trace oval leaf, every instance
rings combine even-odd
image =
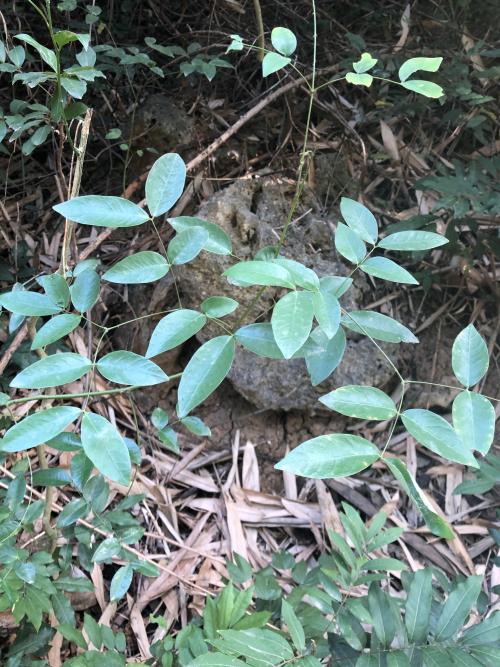
[[[109,479],[125,486],[130,483],[131,469],[131,464],[128,449],[123,439],[114,426],[105,418],[94,413],[87,413],[83,416],[81,431],[83,449],[86,455],[92,462],[99,472]]]
[[[208,239],[208,231],[202,227],[198,227],[194,226],[177,233],[168,246],[167,253],[170,262],[175,265],[179,265],[187,263],[196,257],[204,247]]]
[[[249,260],[251,261],[240,262],[227,269],[224,273],[230,283],[240,286],[248,286],[252,285],[271,286],[294,288],[294,283],[291,274],[286,268],[273,262],[269,261]]]
[[[410,330],[395,320],[385,315],[372,311],[354,311],[348,313],[342,317],[341,321],[344,326],[353,331],[367,335],[375,339],[393,343],[418,343],[418,340]]]
[[[340,363],[344,354],[346,346],[346,337],[343,329],[339,328],[336,334],[329,340],[320,328],[313,331],[305,347],[305,359],[307,370],[311,378],[312,385],[315,386],[327,379]]]
[[[495,423],[496,417],[494,407],[488,399],[480,394],[464,391],[457,395],[453,402],[452,410],[453,424],[456,431],[467,448],[473,450],[477,450],[486,456],[493,442],[495,429]]]
[[[167,315],[160,320],[154,330],[149,343],[145,357],[149,358],[174,348],[181,344],[197,333],[204,325],[207,320],[207,316],[194,310],[182,309],[173,312]]]
[[[386,420],[393,419],[397,414],[397,408],[393,401],[389,396],[379,389],[369,386],[347,385],[335,390],[319,398],[319,400],[330,409],[334,410],[344,415],[363,419],[376,420]]]
[[[123,259],[118,262],[103,274],[103,279],[113,283],[126,284],[139,284],[152,282],[160,279],[168,273],[169,269],[168,263],[164,257],[157,252],[149,251],[142,251],[129,256]]]
[[[70,424],[76,420],[82,411],[78,407],[61,407],[49,408],[36,413],[25,418],[10,428],[0,442],[0,451],[9,452],[19,452],[44,443],[58,435]]]
[[[457,378],[464,386],[468,387],[476,384],[486,374],[489,364],[489,357],[487,345],[474,326],[470,323],[463,331],[459,333],[454,342],[452,348],[452,365],[454,373]]]
[[[168,211],[177,201],[183,192],[186,176],[186,166],[180,155],[174,153],[170,153],[162,156],[154,163],[148,175],[145,188],[147,204],[152,217],[156,217]]]
[[[375,257],[371,257],[364,261],[360,266],[362,270],[370,275],[390,281],[405,284],[418,284],[418,282],[408,271],[391,260],[384,257],[376,256]]]
[[[347,225],[357,233],[361,239],[372,244],[376,242],[378,235],[378,226],[375,218],[368,208],[356,201],[348,198],[342,197],[340,207],[342,216]]]
[[[271,321],[274,337],[278,346],[286,359],[291,358],[294,353],[300,349],[307,339],[311,331],[313,315],[313,306],[311,294],[305,291],[292,291],[281,298],[276,304],[273,310]]]
[[[71,300],[75,309],[81,312],[85,312],[91,309],[95,304],[99,296],[100,288],[100,280],[98,275],[95,270],[87,269],[77,275],[75,281],[70,288]]]
[[[115,573],[111,581],[110,588],[110,602],[115,602],[121,599],[127,592],[132,582],[133,571],[132,566],[130,564],[119,568]]]
[[[441,86],[432,82],[424,80],[412,80],[401,83],[402,86],[407,89],[429,98],[439,98],[443,96],[444,92]]]
[[[277,51],[285,56],[289,56],[293,54],[297,46],[297,41],[293,32],[287,28],[281,27],[275,27],[271,33],[271,41],[273,46]]]
[[[135,204],[120,197],[110,196],[87,195],[78,197],[52,207],[56,212],[68,219],[81,224],[116,228],[137,226],[147,221],[149,217],[145,211]]]
[[[314,315],[321,329],[330,340],[337,332],[339,328],[341,316],[341,311],[339,302],[337,298],[331,291],[325,290],[320,290],[312,293],[312,299]]]
[[[9,311],[18,315],[29,316],[44,316],[56,314],[60,312],[61,308],[57,305],[46,295],[34,292],[23,290],[15,290],[0,295],[0,305]]]
[[[224,335],[211,339],[200,347],[195,353],[183,371],[178,390],[178,397],[177,414],[181,419],[202,402],[216,389],[225,378],[231,367],[234,358],[235,348],[235,341],[233,336]]]
[[[43,358],[26,368],[17,375],[15,377],[9,385],[13,387],[27,389],[38,389],[63,385],[79,379],[92,368],[92,362],[88,359],[77,353],[57,353]]]
[[[203,227],[208,233],[208,238],[204,245],[204,249],[215,254],[227,255],[231,254],[232,250],[231,240],[223,230],[215,224],[205,220],[188,216],[181,216],[174,218],[168,218],[168,221],[178,233],[184,230],[194,227]]]
[[[462,441],[450,424],[442,417],[428,410],[420,409],[410,409],[402,413],[401,418],[408,431],[418,442],[446,459],[474,467],[479,467],[470,450]]]
[[[377,447],[362,437],[344,434],[331,434],[317,437],[303,443],[294,449],[274,467],[278,469],[288,471],[303,477],[319,479],[350,476],[365,469],[378,459],[380,455]]]
[[[262,357],[273,359],[285,359],[275,340],[271,323],[256,323],[248,325],[242,327],[235,332],[235,338],[244,348]]]
[[[403,231],[388,235],[379,243],[379,247],[387,250],[408,251],[423,251],[439,247],[449,242],[447,238],[437,233],[423,231],[413,230],[411,231]]]
[[[355,231],[346,225],[339,223],[336,230],[335,237],[335,246],[338,253],[349,261],[355,264],[359,264],[363,260],[366,255],[366,247],[364,243]]]
[[[159,384],[168,380],[168,377],[161,368],[147,358],[129,351],[116,351],[108,354],[103,357],[97,362],[96,367],[102,376],[111,381],[119,384],[141,386],[147,386]]]
[[[46,322],[37,332],[33,339],[31,347],[32,351],[46,346],[62,338],[79,326],[81,319],[80,315],[70,314],[62,314],[54,317]]]
[[[233,312],[239,305],[237,301],[228,297],[220,296],[214,296],[206,299],[201,303],[200,308],[208,317],[217,318],[223,317]]]

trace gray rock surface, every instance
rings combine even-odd
[[[331,376],[317,387],[312,387],[304,361],[300,359],[286,361],[263,359],[239,347],[234,364],[228,377],[237,391],[259,409],[321,411],[322,406],[317,400],[319,396],[342,384],[367,384],[382,386],[390,382],[394,373],[370,341],[355,334],[348,334],[348,343],[342,364]],[[259,249],[266,245],[276,244],[285,221],[294,186],[288,181],[274,177],[259,177],[237,182],[216,194],[204,203],[196,215],[221,226],[232,239],[234,253],[240,260],[251,259]],[[203,252],[196,260],[176,270],[183,296],[183,306],[197,309],[204,298],[215,295],[229,296],[239,301],[240,307],[224,321],[234,327],[245,312],[244,325],[256,321],[268,321],[271,308],[284,290],[267,288],[256,307],[253,302],[259,288],[237,288],[229,284],[222,275],[223,271],[234,263],[234,258]],[[296,260],[315,270],[320,277],[327,275],[347,275],[348,267],[338,260],[332,241],[332,229],[329,222],[313,211],[314,203],[304,201],[297,222],[292,222],[284,251],[285,256]],[[361,276],[342,299],[343,305],[351,310],[361,308],[368,284]],[[199,338],[202,342],[215,335],[221,335],[221,329],[214,323],[200,331]],[[399,357],[398,346],[388,344],[387,349],[393,358]]]

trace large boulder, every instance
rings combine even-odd
[[[328,379],[316,387],[312,387],[305,363],[302,359],[287,361],[264,359],[240,348],[228,377],[237,391],[255,406],[262,409],[320,411],[319,396],[340,385],[351,384],[387,385],[393,377],[393,372],[382,355],[368,339],[349,333],[347,347],[341,366]],[[241,180],[214,195],[202,205],[196,216],[221,226],[232,239],[234,255],[242,260],[251,259],[262,246],[276,244],[286,220],[294,185],[285,179],[267,176]],[[273,305],[284,290],[267,288],[256,305],[254,301],[259,288],[237,288],[229,284],[221,273],[235,262],[234,258],[203,252],[195,261],[175,269],[182,292],[183,306],[196,309],[204,298],[215,295],[229,296],[239,301],[240,308],[224,320],[232,327],[239,325],[239,318],[244,314],[243,324],[268,320]],[[315,202],[306,200],[289,229],[284,254],[315,270],[319,276],[330,275],[348,275],[348,267],[339,261],[332,243],[332,223],[314,212]],[[350,309],[360,308],[369,287],[362,276],[358,276],[353,286],[342,299],[343,305]],[[198,339],[202,342],[223,332],[214,322],[200,332]],[[399,356],[398,346],[390,344],[387,348],[393,358]]]

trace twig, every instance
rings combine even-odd
[[[71,186],[70,199],[78,196],[80,188],[85,154],[88,140],[92,115],[92,110],[88,108],[85,117],[82,123],[80,137],[76,153],[76,164]],[[61,253],[60,272],[63,276],[67,273],[71,241],[74,227],[74,223],[66,218],[65,222],[64,235]]]
[[[264,27],[261,7],[260,0],[253,0],[256,22],[258,37],[257,36],[258,44],[258,57],[259,61],[262,61],[264,57],[265,47],[264,31]]]

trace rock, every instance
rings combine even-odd
[[[194,128],[193,119],[169,96],[162,94],[155,94],[148,97],[143,104],[139,105],[135,118],[134,129],[134,147],[154,148],[160,155],[170,151],[174,148],[188,144],[192,139]]]
[[[369,384],[377,386],[387,385],[394,373],[382,356],[368,339],[350,333],[343,362],[330,378],[316,387],[312,386],[303,360],[280,361],[260,358],[242,348],[238,349],[235,361],[228,377],[235,388],[241,395],[257,407],[278,410],[299,410],[313,412],[321,410],[322,406],[317,400],[319,396],[343,384]],[[293,195],[294,184],[273,176],[239,181],[214,195],[202,205],[196,216],[220,225],[232,239],[234,255],[242,260],[252,258],[262,246],[276,244],[286,219],[290,199]],[[245,313],[244,323],[268,320],[270,309],[284,291],[276,288],[266,288],[256,307],[253,302],[260,288],[237,288],[229,284],[222,276],[223,271],[234,263],[234,258],[203,252],[196,260],[176,270],[183,296],[183,307],[198,309],[202,299],[215,295],[229,296],[239,301],[240,307],[224,321],[231,327],[237,327],[239,318]],[[296,223],[292,222],[283,255],[299,261],[316,271],[318,275],[347,275],[348,267],[338,260],[333,246],[331,223],[314,212],[306,212],[314,205],[305,200]],[[359,276],[354,285],[341,301],[349,309],[360,308],[368,288],[363,276]],[[223,332],[212,322],[197,335],[202,342]],[[387,346],[393,358],[398,355],[398,345]]]

